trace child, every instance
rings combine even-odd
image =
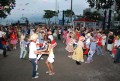
[[[51,42],[51,40],[49,38],[47,41],[48,46],[48,50],[44,51],[41,50],[41,54],[48,54],[48,59],[47,57],[46,63],[48,70],[46,73],[48,73],[50,75],[54,75],[55,74],[53,65],[54,61],[55,56],[54,58],[53,48]]]
[[[27,42],[23,39],[25,39],[25,35],[23,33],[20,38],[20,46],[21,50],[20,55],[20,59],[24,59],[27,53],[26,46],[27,48]]]
[[[96,50],[96,44],[95,39],[91,39],[90,48],[89,52],[88,53],[88,57],[86,62],[84,63],[89,63],[93,61],[93,59],[92,58]]]
[[[17,36],[16,32],[12,32],[11,36],[10,34],[11,44],[13,45],[13,49],[16,49],[17,40]]]
[[[47,40],[47,35],[44,35],[44,40],[43,44],[39,44],[39,49],[38,50],[46,51],[48,49]],[[41,58],[42,60],[41,56],[42,58],[42,54],[40,54],[37,56],[36,63],[37,64],[39,59]]]
[[[6,57],[7,57],[6,53],[8,45],[7,41],[6,40],[6,33],[4,33],[1,39],[3,48],[3,56]]]
[[[69,53],[68,57],[71,58],[73,53],[74,49],[73,45],[75,40],[74,39],[71,35],[70,38],[70,40],[65,49],[69,52]]]

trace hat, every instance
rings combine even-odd
[[[37,40],[38,38],[38,34],[35,33],[30,36],[30,40]]]
[[[6,33],[4,32],[2,32],[2,36],[6,35]]]
[[[91,36],[90,32],[89,34],[88,32],[87,36]]]

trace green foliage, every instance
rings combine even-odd
[[[43,10],[45,11],[45,15],[44,13],[43,18],[49,19],[57,15],[56,11],[48,10]]]
[[[120,10],[120,0],[116,0],[116,10],[118,14]]]
[[[103,20],[102,19],[103,17],[96,11],[92,12],[86,12],[84,15],[84,17],[97,21]]]
[[[6,18],[9,13],[10,15],[10,12],[13,8],[14,10],[15,4],[15,0],[0,0],[0,18]]]
[[[65,10],[64,13],[66,17],[71,17],[73,14],[74,16],[74,14],[73,10],[71,13],[71,10],[67,9],[69,10]]]
[[[88,2],[90,7],[93,8],[94,7],[99,10],[100,9],[107,9],[111,8],[112,4],[113,6],[114,1],[112,0],[87,0],[87,2]]]
[[[117,21],[120,21],[120,13],[116,18]]]
[[[44,13],[43,18],[48,19],[48,25],[49,23],[51,18],[54,18],[52,17],[57,16],[58,13],[56,11],[50,10],[44,10],[45,14]]]

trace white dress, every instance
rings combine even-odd
[[[104,46],[106,42],[106,36],[102,36],[102,45]]]
[[[54,61],[55,55],[54,57],[53,49],[50,50],[48,49],[50,52],[50,53],[47,59],[49,61],[47,62],[53,63]]]

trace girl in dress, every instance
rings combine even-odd
[[[67,29],[64,29],[63,34],[63,44],[65,42],[67,35]]]
[[[106,41],[106,36],[103,32],[102,37],[102,47],[105,54],[106,51],[105,47]]]
[[[69,52],[68,58],[69,56],[71,59],[74,49],[73,45],[75,41],[74,36],[74,34],[73,36],[71,31],[70,40],[65,49]]]
[[[82,64],[79,62],[84,62],[83,56],[83,52],[84,44],[83,42],[85,39],[82,35],[79,39],[77,46],[73,53],[72,58],[74,60],[75,60],[77,65],[78,65]]]
[[[12,45],[13,49],[16,49],[17,39],[17,33],[13,32],[12,33],[10,36],[10,40],[12,41],[10,41]]]
[[[53,65],[54,61],[55,56],[54,58],[53,48],[51,42],[51,40],[49,39],[47,40],[48,48],[46,51],[42,51],[41,49],[41,54],[48,54],[48,59],[47,57],[46,64],[48,69],[49,70],[45,72],[50,75],[54,75],[55,73]]]

